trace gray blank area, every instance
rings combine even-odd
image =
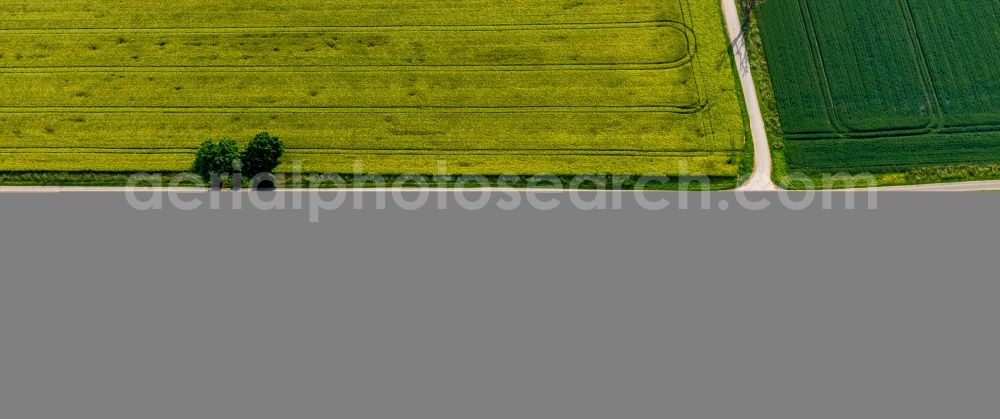
[[[1000,283],[997,272],[1000,195],[884,194],[876,211],[719,210],[646,212],[631,204],[616,212],[582,212],[564,205],[558,210],[335,211],[310,224],[304,212],[216,211],[133,211],[120,194],[0,195],[0,417],[13,419],[266,418],[434,419],[513,418],[632,419],[995,418],[1000,410]]]

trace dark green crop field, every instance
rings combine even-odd
[[[211,137],[246,139],[263,130],[279,135],[288,147],[279,171],[289,170],[296,161],[304,171],[352,173],[356,167],[387,174],[436,173],[443,160],[451,173],[508,174],[677,174],[684,171],[735,180],[744,147],[744,123],[718,2],[701,0],[123,0],[0,0],[0,172],[175,172],[189,169],[198,144]]]
[[[1000,2],[993,0],[767,0],[760,4],[757,15],[783,129],[789,169],[810,172],[899,172],[923,166],[1000,163],[1000,56],[993,47],[1000,35]]]

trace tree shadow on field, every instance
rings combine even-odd
[[[275,180],[272,178],[269,177],[255,181],[252,187],[253,190],[267,192],[273,191],[277,190]]]
[[[741,77],[749,74],[750,70],[750,63],[746,35],[752,29],[751,20],[752,9],[757,5],[757,0],[737,0],[741,14],[740,18],[741,22],[741,30],[738,36],[733,40],[731,45],[734,56],[736,60]]]
[[[736,63],[741,77],[748,75],[750,71],[750,63],[747,45],[745,41],[745,37],[746,29],[740,32],[737,38],[733,40],[731,46]]]

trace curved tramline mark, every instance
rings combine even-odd
[[[809,4],[802,4],[802,0],[798,0],[803,18],[810,36],[810,42],[814,48],[814,63],[819,71],[817,73],[820,77],[821,87],[824,91],[824,103],[828,110],[828,120],[839,138],[854,138],[858,134],[866,135],[898,130],[906,131],[913,130],[931,130],[935,120],[928,115],[924,123],[919,125],[903,126],[893,130],[887,130],[883,128],[877,128],[867,129],[863,127],[853,126],[844,117],[833,100],[835,96],[824,52],[820,42],[814,13]],[[928,111],[932,108],[931,97],[927,90],[926,80],[920,80],[921,88]],[[911,45],[912,56],[916,59],[917,53],[915,45]]]
[[[702,54],[698,54],[698,43],[693,39],[689,42],[694,70],[691,75],[691,83],[698,96],[698,102],[693,113],[706,114],[704,118],[700,118],[703,127],[709,134],[714,143],[720,143],[720,136],[727,136],[729,146],[734,149],[743,150],[743,142],[749,141],[742,136],[735,136],[730,132],[721,133],[717,130],[715,114],[712,110],[712,103],[710,103],[709,93],[703,87],[701,79],[712,81],[711,75],[713,72],[703,60]],[[680,0],[681,18],[688,27],[694,25],[694,17],[689,0]],[[728,42],[731,47],[736,40],[730,38]],[[728,58],[723,65],[729,65]],[[735,154],[729,158],[736,158]],[[739,77],[739,73],[733,76]]]
[[[855,136],[895,132],[900,131],[925,131],[932,134],[936,129],[935,122],[933,118],[928,117],[927,119],[919,124],[913,124],[908,126],[901,124],[896,127],[890,128],[868,128],[861,126],[855,126],[849,122],[839,121],[839,124],[846,128],[840,132],[845,138],[850,138]]]
[[[947,132],[949,128],[991,126],[1000,124],[1000,115],[997,111],[996,100],[993,90],[1000,62],[990,46],[982,46],[981,40],[995,41],[997,34],[997,17],[1000,13],[1000,3],[984,1],[971,1],[959,2],[946,8],[935,7],[935,2],[924,0],[909,0],[907,3],[921,42],[930,47],[922,50],[924,58],[932,72],[931,79],[936,90],[935,96],[942,111],[942,127],[940,132]],[[982,3],[991,3],[991,8]]]
[[[862,139],[895,138],[903,139],[910,138],[918,139],[929,135],[952,134],[993,133],[1000,133],[1000,124],[996,125],[947,126],[938,128],[934,127],[915,129],[908,129],[902,128],[898,129],[863,132],[859,131],[839,132],[805,132],[789,133],[785,135],[786,140],[799,141],[816,141],[842,139]]]
[[[121,27],[115,28],[100,27],[82,28],[0,29],[0,33],[21,34],[71,34],[90,33],[119,34],[123,32],[158,33],[167,33],[180,32],[196,34],[235,33],[257,32],[264,33],[276,32],[287,33],[307,33],[327,31],[331,30],[368,32],[374,29],[382,31],[411,31],[416,32],[439,31],[498,31],[521,30],[569,30],[639,28],[646,27],[669,27],[693,34],[691,28],[684,22],[668,20],[651,20],[645,21],[594,23],[583,22],[577,23],[496,24],[486,25],[360,25],[298,26],[271,26],[217,27],[208,26],[182,27],[134,28]]]
[[[933,127],[927,126],[928,127],[916,128],[907,128],[889,129],[866,131],[853,131],[841,133],[844,137],[850,139],[877,138],[886,137],[912,137],[932,134],[936,131]]]
[[[795,0],[798,6],[802,17],[802,22],[810,38],[809,42],[812,46],[811,54],[814,68],[824,94],[822,102],[825,109],[827,119],[831,127],[836,131],[843,132],[847,130],[840,125],[840,121],[836,114],[836,107],[832,101],[833,93],[825,69],[825,62],[821,51],[818,37],[811,13],[808,9],[808,4],[803,4],[801,0]]]
[[[933,112],[936,116],[936,129],[944,128],[944,116],[943,109],[940,103],[940,99],[933,76],[930,70],[926,55],[926,51],[918,30],[916,22],[913,16],[912,7],[908,0],[899,0],[899,5],[908,26],[907,32],[914,49],[914,54],[921,73],[921,82],[928,99],[928,105],[933,109],[928,109],[928,112]]]
[[[890,136],[898,132],[912,132],[930,133],[934,131],[935,119],[930,115],[937,109],[932,101],[934,95],[928,91],[928,81],[925,77],[924,68],[921,64],[920,59],[921,52],[919,46],[913,39],[916,35],[913,28],[907,25],[907,40],[910,44],[908,49],[914,65],[918,68],[919,86],[927,113],[926,117],[921,117],[924,121],[920,124],[900,125],[890,128],[867,128],[854,125],[851,121],[844,120],[842,115],[835,111],[833,115],[834,123],[842,128],[842,133],[845,138],[870,138],[882,136]],[[908,19],[902,9],[902,4],[897,3],[898,7],[905,25]],[[824,72],[829,79],[828,69],[824,66]],[[836,110],[836,104],[830,104]],[[938,125],[942,121],[938,120]]]
[[[584,71],[603,70],[642,71],[669,70],[681,67],[692,61],[692,55],[687,55],[677,60],[668,62],[640,63],[576,63],[554,64],[510,64],[490,65],[470,64],[466,65],[458,64],[427,65],[419,64],[335,65],[294,65],[274,66],[232,65],[228,66],[212,65],[197,66],[193,65],[181,66],[63,66],[52,67],[44,66],[0,67],[0,74],[49,74],[72,73],[179,73],[190,72],[195,73],[218,72],[261,73],[361,73],[383,72],[383,68],[401,69],[424,72],[442,72],[458,69],[473,69],[473,71]]]
[[[697,103],[691,105],[692,113],[699,113],[706,109],[709,105],[706,95],[699,82],[699,76],[701,71],[703,71],[703,66],[700,55],[697,52],[697,41],[693,34],[693,29],[691,29],[692,22],[693,17],[688,0],[679,0],[679,4],[681,13],[682,24],[691,31],[692,35],[688,42],[689,50],[689,57],[691,57],[691,62],[695,69],[692,73],[691,78],[694,90],[698,94],[698,99]],[[714,140],[715,136],[714,127],[709,120],[709,132],[711,132]]]
[[[899,128],[874,130],[866,131],[862,130],[848,131],[798,131],[785,133],[785,138],[792,140],[807,139],[827,139],[840,138],[844,139],[855,138],[870,138],[882,136],[909,136],[931,134],[937,133],[940,129],[929,127],[923,127],[911,128],[901,127]]]
[[[268,64],[277,58],[260,55],[253,60],[232,60],[249,64],[224,65],[214,64],[208,65],[194,64],[195,58],[181,59],[192,63],[170,64],[170,58],[162,56],[162,51],[154,49],[152,56],[142,62],[125,60],[115,55],[122,52],[115,50],[107,50],[108,56],[96,56],[87,58],[97,64],[83,64],[77,59],[71,62],[42,65],[32,65],[30,60],[5,62],[0,59],[0,69],[23,70],[59,69],[63,71],[95,69],[167,69],[175,68],[208,69],[234,68],[261,71],[265,69],[298,68],[310,69],[323,68],[357,68],[374,67],[402,68],[407,67],[506,68],[525,68],[551,66],[577,67],[623,65],[667,65],[674,67],[690,62],[695,51],[695,37],[692,28],[678,22],[659,22],[651,24],[631,25],[605,25],[582,27],[567,26],[554,28],[510,29],[489,28],[482,31],[497,32],[497,37],[512,32],[524,32],[554,31],[553,36],[573,37],[573,33],[615,30],[616,32],[607,36],[616,39],[627,35],[630,30],[653,30],[639,37],[645,42],[659,42],[657,38],[662,36],[678,47],[666,54],[655,56],[659,60],[627,61],[594,61],[572,62],[567,59],[554,60],[552,62],[492,64],[464,64],[459,62],[436,64],[418,64],[397,62],[341,64],[329,56],[308,56],[293,60],[307,62],[285,65]],[[342,35],[344,31],[334,31],[320,32],[303,28],[303,30],[275,31],[261,31],[258,35],[267,36],[279,33],[290,34],[306,34],[305,38],[289,38],[306,43],[295,45],[282,45],[282,49],[308,45],[314,34],[316,40],[323,40],[325,36]],[[232,35],[248,35],[250,31],[229,33],[229,37],[210,44],[206,54],[221,48],[240,49],[243,45],[243,39]],[[204,38],[185,39],[176,37],[169,40],[171,44],[181,45],[182,50],[199,51]],[[72,42],[80,43],[79,36],[88,32],[81,31],[62,33],[30,32],[18,31],[14,35],[27,36],[38,35],[59,35],[72,36]],[[143,35],[146,39],[132,37],[130,41],[152,48],[142,42],[154,42],[156,34],[171,34],[171,32],[157,32]],[[396,49],[414,39],[404,37],[390,41]],[[207,32],[201,33],[183,32],[182,35],[196,35],[219,34],[219,32]],[[362,29],[355,32],[362,34],[380,33],[367,29]],[[447,33],[456,31],[446,30],[431,31],[415,31],[419,33],[438,32]],[[114,62],[116,60],[123,63],[115,65],[102,64],[98,61]],[[582,36],[581,42],[591,39],[594,34]],[[61,48],[81,47],[79,45],[57,45]],[[124,35],[120,32],[109,31],[105,35]],[[145,55],[151,51],[143,50],[134,53]],[[150,59],[161,64],[145,64]],[[561,45],[557,43],[548,47],[557,48]],[[261,58],[267,63],[257,63]],[[686,43],[683,47],[678,46],[680,42]],[[261,52],[246,51],[257,55]],[[400,53],[405,53],[405,49],[400,49]]]
[[[1000,123],[994,124],[949,125],[944,123],[944,114],[936,88],[935,81],[929,69],[924,42],[919,33],[909,0],[898,0],[899,9],[906,25],[907,35],[916,65],[919,69],[920,82],[926,102],[929,117],[926,124],[920,126],[900,127],[892,129],[867,129],[847,126],[836,114],[836,107],[827,101],[827,106],[834,111],[834,117],[828,119],[836,128],[836,132],[788,132],[787,139],[794,140],[840,138],[844,139],[859,138],[894,137],[914,137],[928,134],[974,132],[989,132],[1000,129]],[[812,38],[809,42],[819,49],[815,28],[810,28],[807,24],[807,32]],[[827,90],[827,96],[831,98],[826,71],[822,71],[826,85],[822,87]],[[802,6],[802,13],[811,13]]]
[[[210,2],[186,0],[166,2],[152,2],[148,0],[127,0],[111,4],[103,0],[71,0],[62,2],[34,1],[0,10],[0,22],[7,26],[30,24],[34,21],[45,20],[42,24],[58,24],[64,20],[71,20],[63,25],[98,25],[107,22],[122,26],[153,25],[170,25],[176,21],[217,25],[238,24],[242,21],[305,22],[315,22],[322,24],[328,21],[355,23],[387,21],[393,24],[435,24],[455,21],[486,22],[502,19],[539,23],[554,21],[622,21],[652,19],[676,14],[678,0],[578,1],[554,0],[522,0],[498,2],[494,0],[439,0],[431,1],[409,0],[340,0],[332,8],[330,2],[306,0],[235,1],[231,0]],[[18,4],[20,0],[4,0]]]
[[[922,128],[920,129],[910,129],[888,130],[864,132],[851,132],[819,133],[803,134],[799,133],[791,134],[786,134],[785,139],[792,141],[812,141],[835,140],[866,139],[908,137],[917,138],[921,136],[933,134],[935,130],[928,128]]]
[[[278,113],[360,113],[364,114],[377,113],[421,112],[430,113],[452,112],[457,113],[534,113],[539,111],[563,113],[620,113],[624,111],[632,113],[645,113],[696,114],[702,111],[706,106],[702,104],[692,106],[606,106],[602,107],[584,106],[577,107],[555,106],[478,107],[416,106],[374,107],[319,107],[315,106],[289,107],[205,107],[201,106],[181,107],[137,107],[133,108],[117,106],[100,107],[86,106],[29,106],[0,108],[2,113],[174,113],[195,114],[208,113],[237,114],[249,112]]]

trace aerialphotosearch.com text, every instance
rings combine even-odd
[[[131,175],[126,190],[126,200],[133,209],[144,211],[171,208],[186,211],[202,209],[250,209],[262,211],[307,211],[309,222],[319,222],[322,213],[339,210],[384,210],[396,208],[408,211],[430,208],[443,210],[454,208],[475,211],[490,208],[512,211],[524,208],[540,211],[549,211],[567,205],[582,211],[611,211],[634,206],[651,211],[678,210],[728,210],[732,208],[756,211],[778,206],[792,210],[819,209],[877,209],[877,190],[869,176],[830,175],[822,177],[820,185],[813,185],[810,177],[797,175],[796,180],[812,189],[794,192],[756,193],[737,190],[712,194],[713,178],[700,175],[669,176],[660,174],[632,175],[581,174],[573,176],[558,176],[553,174],[488,176],[472,174],[449,175],[442,162],[436,175],[409,174],[387,175],[364,172],[358,163],[353,174],[323,173],[303,174],[297,171],[286,174],[263,174],[248,180],[237,174],[215,174],[208,182],[191,173],[169,175],[141,173]],[[833,192],[829,185],[848,188],[847,192]]]

